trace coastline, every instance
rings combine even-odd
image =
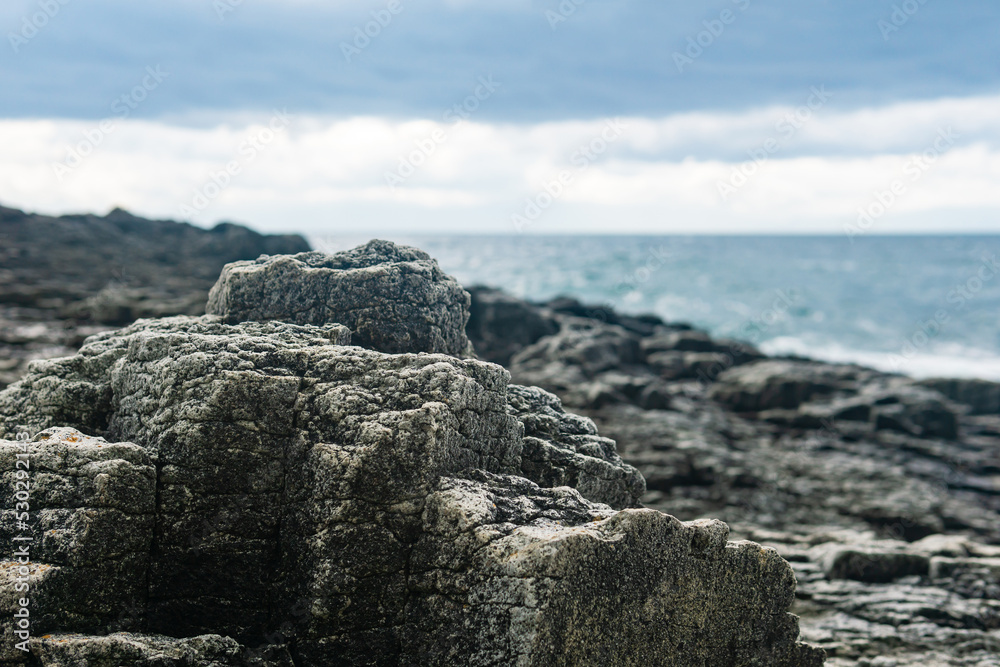
[[[925,665],[930,656],[949,666],[979,665],[1000,648],[996,635],[1000,604],[1000,402],[1000,383],[962,380],[922,381],[850,364],[827,363],[793,355],[768,355],[752,345],[653,315],[633,314],[626,298],[621,309],[560,296],[537,304],[489,287],[469,287],[470,301],[458,283],[434,264],[420,274],[446,284],[451,306],[413,320],[432,325],[419,346],[390,352],[446,352],[446,365],[492,387],[512,383],[506,390],[535,461],[520,472],[552,486],[597,490],[623,505],[634,501],[685,522],[725,521],[734,539],[749,539],[776,550],[798,580],[791,611],[801,617],[801,640],[824,648],[833,667],[870,664],[878,656],[891,656],[898,667]],[[47,371],[87,363],[72,355],[90,333],[88,358],[128,347],[129,336],[163,336],[174,341],[200,340],[208,334],[272,346],[283,337],[305,336],[300,312],[269,314],[258,308],[284,308],[293,293],[326,305],[337,300],[309,296],[323,287],[306,281],[277,289],[273,299],[247,301],[244,315],[225,315],[240,291],[214,293],[209,305],[220,316],[294,322],[285,329],[245,325],[231,331],[215,319],[199,324],[208,292],[206,281],[185,280],[170,263],[132,262],[131,274],[151,280],[109,285],[100,275],[89,293],[53,295],[60,276],[53,268],[45,277],[49,284],[16,280],[4,312],[18,319],[4,329],[6,349],[37,357],[69,357],[33,366],[33,381],[7,390],[7,400],[48,384]],[[578,475],[591,457],[644,481],[645,493],[588,487]],[[748,319],[762,333],[797,304],[794,293],[769,297]],[[301,338],[306,348],[343,345],[348,327],[333,327]],[[482,363],[455,360],[468,354],[458,338],[440,338],[433,328],[444,321],[455,336],[468,337]],[[416,250],[378,244],[402,267]],[[384,339],[389,346],[410,339],[412,332],[397,324]],[[339,290],[345,314],[368,298]],[[198,543],[228,529],[213,521],[198,530]],[[62,399],[87,416],[92,408],[68,392]],[[130,454],[146,476],[152,464],[138,448]],[[103,417],[81,417],[78,427],[100,429]],[[337,347],[360,359],[376,363],[361,347]],[[60,250],[86,259],[87,248],[64,244]],[[129,371],[147,391],[146,369]],[[396,309],[388,306],[372,310],[373,322]],[[218,343],[200,342],[213,355],[222,353]],[[88,378],[78,386],[95,387],[108,380]],[[7,377],[21,377],[27,364],[19,363]],[[138,314],[149,318],[114,333]],[[408,303],[406,296],[393,293],[388,303]],[[108,224],[107,219],[84,219],[75,224]],[[38,248],[58,240],[38,237]],[[19,270],[7,257],[3,270]],[[268,265],[275,258],[241,263]],[[180,305],[182,318],[169,318]]]

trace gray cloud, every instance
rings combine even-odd
[[[555,24],[546,12],[560,12],[559,0],[528,2],[399,1],[402,9],[350,63],[341,51],[388,1],[341,3],[218,0],[233,6],[220,17],[211,1],[35,0],[5,3],[0,13],[0,32],[8,43],[0,47],[0,117],[100,118],[109,114],[111,102],[131,88],[147,66],[159,64],[172,74],[170,82],[136,112],[136,117],[190,120],[286,107],[301,113],[436,118],[481,75],[492,73],[505,84],[481,118],[497,121],[524,122],[617,115],[655,116],[690,110],[736,110],[772,104],[796,104],[803,91],[821,81],[838,91],[836,106],[851,108],[903,99],[920,99],[988,93],[1000,90],[1000,41],[994,39],[1000,6],[987,0],[929,0],[887,36],[878,21],[892,20],[894,2],[863,0],[796,2],[789,0],[718,0],[709,4],[662,0],[585,0],[571,13]],[[679,72],[675,57],[712,27],[725,9],[736,17],[706,45],[693,61]],[[12,41],[41,6],[65,3],[15,54]]]

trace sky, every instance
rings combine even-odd
[[[668,0],[245,0],[5,0],[0,13],[0,204],[46,213],[99,212],[121,207],[143,216],[187,220],[205,227],[229,219],[265,231],[325,233],[803,233],[998,232],[1000,165],[1000,3],[983,0],[719,0],[697,3]]]

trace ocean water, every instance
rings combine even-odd
[[[394,236],[390,240],[421,247],[438,260],[444,270],[466,285],[483,284],[499,287],[519,297],[539,301],[563,294],[631,313],[652,312],[670,321],[689,322],[714,334],[750,340],[767,353],[792,353],[824,360],[852,362],[919,377],[977,377],[1000,380],[1000,248],[1000,236],[874,236],[848,237],[704,236],[471,236]],[[348,248],[366,240],[352,234],[311,237],[314,247],[331,251]]]

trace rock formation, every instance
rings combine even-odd
[[[16,561],[2,563],[4,623],[12,622],[13,582],[22,575],[31,583],[31,659],[6,645],[2,664],[175,665],[764,665],[806,667],[823,663],[822,652],[798,642],[797,618],[787,613],[796,589],[791,567],[774,551],[746,541],[729,542],[727,525],[710,519],[685,523],[659,511],[636,508],[645,484],[589,419],[564,412],[558,398],[540,389],[509,384],[510,374],[498,365],[464,358],[468,296],[418,250],[376,243],[330,257],[311,254],[229,265],[212,292],[211,315],[140,321],[120,331],[95,334],[75,356],[32,363],[26,378],[0,394],[0,433],[30,433],[32,561],[26,575]],[[3,482],[10,489],[20,444],[0,441]],[[17,531],[12,497],[4,498],[0,537],[8,543]]]
[[[979,380],[932,380],[918,381],[851,365],[828,364],[800,358],[765,359],[749,345],[713,338],[686,325],[625,316],[567,299],[532,305],[491,291],[472,290],[477,326],[468,328],[473,342],[485,357],[497,350],[507,357],[514,382],[537,384],[560,395],[568,406],[593,418],[604,435],[616,439],[621,457],[641,470],[648,488],[643,503],[690,521],[711,516],[725,520],[736,535],[775,547],[792,564],[798,583],[794,612],[802,617],[803,638],[828,650],[830,666],[993,667],[1000,652],[1000,581],[997,568],[1000,540],[1000,384]],[[517,328],[506,344],[504,328],[486,326],[516,312],[521,321],[545,321],[548,331],[530,337]]]

